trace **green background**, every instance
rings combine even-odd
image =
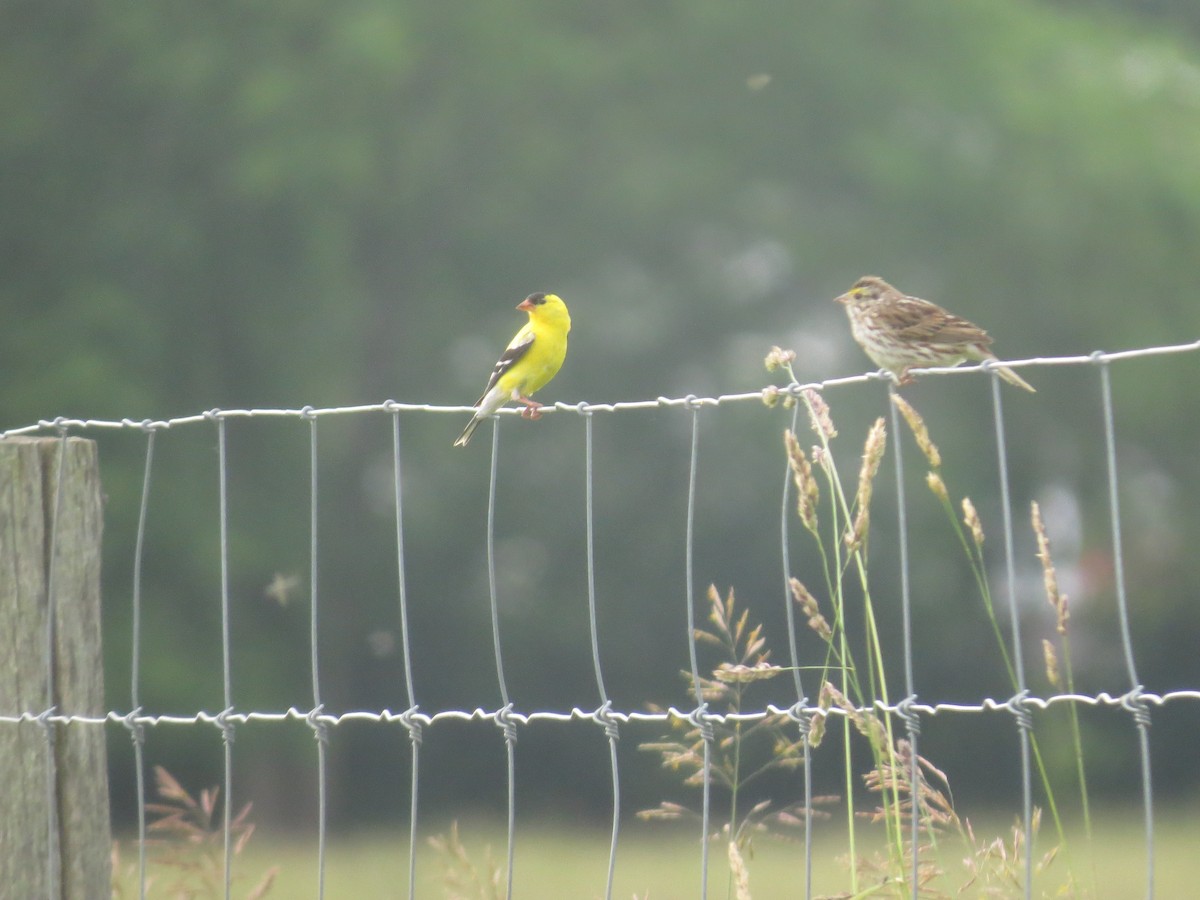
[[[771,381],[761,362],[771,344],[794,348],[802,381],[856,374],[868,368],[832,298],[870,272],[984,325],[1002,357],[1059,356],[1176,343],[1200,334],[1194,272],[1200,220],[1200,19],[1191,3],[756,3],[343,3],[5,4],[0,14],[0,372],[0,427],[13,428],[58,415],[141,420],[226,408],[473,402],[529,291],[554,290],[570,304],[574,323],[567,365],[540,400],[606,402],[752,391]],[[616,709],[689,703],[678,670],[687,666],[684,532],[690,416],[679,408],[595,416],[596,578],[602,667]],[[503,419],[496,518],[501,627],[509,691],[519,712],[597,707],[586,615],[583,420],[556,412],[535,425]],[[1038,642],[1053,633],[1026,517],[1030,499],[1043,504],[1072,618],[1079,690],[1128,690],[1116,623],[1097,370],[1024,368],[1038,395],[1004,391],[1030,688],[1045,695]],[[1134,645],[1142,684],[1156,693],[1199,686],[1196,355],[1120,362],[1112,367]],[[489,431],[463,452],[449,448],[465,416],[407,412],[401,416],[409,612],[416,697],[423,711],[498,707],[484,554]],[[310,708],[308,429],[300,420],[231,420],[228,435],[233,698],[238,711]],[[407,707],[398,629],[390,417],[378,413],[319,422],[321,697],[330,712]],[[222,702],[216,428],[207,423],[159,433],[149,512],[143,587],[141,700],[148,713],[218,712]],[[787,657],[778,541],[786,410],[747,403],[701,413],[694,604],[709,582],[736,589],[782,663]],[[910,479],[917,692],[924,702],[1004,699],[1010,692],[968,572],[905,434]],[[971,495],[983,517],[996,596],[1005,595],[989,384],[967,374],[906,388],[942,448],[952,492]],[[105,565],[106,686],[111,709],[128,710],[133,546],[146,438],[136,430],[99,435],[107,506]],[[517,747],[521,804],[603,822],[608,814],[607,746],[596,726],[529,727]],[[330,818],[338,826],[405,819],[408,741],[401,726],[343,725],[331,735]],[[234,791],[270,823],[312,824],[316,758],[305,726],[248,725],[237,733]],[[1016,740],[1009,716],[1001,713],[927,721],[923,751],[949,774],[960,803],[1009,803],[1017,782]],[[496,728],[485,724],[430,728],[423,760],[423,809],[503,808],[503,750]],[[1136,797],[1136,741],[1126,713],[1084,711],[1085,743],[1096,792],[1116,800]],[[894,492],[889,458],[876,497],[871,570],[898,699],[901,682]],[[1195,799],[1196,702],[1183,699],[1154,712],[1155,783],[1164,800]],[[149,731],[146,757],[197,788],[221,777],[218,730],[163,725]],[[887,409],[882,385],[831,389],[840,466],[851,482],[868,424]],[[631,726],[621,737],[626,810],[681,792],[633,745],[656,734]],[[128,824],[134,796],[127,736],[113,728],[113,786],[118,819]],[[792,571],[817,589],[816,555],[795,528]],[[263,594],[277,572],[300,580],[286,606]],[[790,705],[790,680],[780,679],[760,699]],[[1068,780],[1073,762],[1065,742],[1049,761]],[[834,748],[816,780],[838,780]],[[1046,735],[1065,735],[1062,718],[1047,716]]]

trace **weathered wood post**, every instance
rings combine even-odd
[[[0,717],[28,716],[23,722],[0,721],[0,894],[25,898],[111,898],[111,844],[104,726],[100,724],[54,724],[36,717],[53,707],[55,715],[103,716],[104,712],[100,620],[100,558],[102,510],[96,442],[80,439],[10,437],[0,441]]]

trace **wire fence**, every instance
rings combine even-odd
[[[465,414],[472,407],[386,402],[346,407],[279,409],[219,409],[163,420],[52,418],[1,433],[0,439],[21,435],[79,435],[114,430],[139,431],[145,435],[144,468],[133,564],[130,709],[92,717],[48,708],[0,715],[0,725],[34,723],[50,732],[57,725],[120,725],[131,735],[136,769],[140,896],[146,896],[145,730],[157,726],[198,726],[217,730],[223,742],[225,897],[231,897],[234,730],[249,723],[304,723],[317,741],[317,822],[316,895],[324,897],[328,826],[328,747],[331,730],[355,721],[401,726],[409,737],[411,760],[407,896],[416,897],[422,737],[425,729],[449,721],[489,721],[502,732],[507,754],[507,894],[512,897],[516,822],[516,749],[519,730],[532,723],[590,722],[603,732],[609,748],[611,791],[611,839],[604,896],[611,899],[622,826],[622,791],[617,749],[622,727],[634,723],[690,722],[705,738],[701,835],[710,835],[710,758],[714,725],[786,716],[803,739],[803,777],[805,821],[804,897],[812,897],[813,792],[809,735],[815,716],[847,716],[848,710],[814,704],[804,680],[790,589],[789,532],[793,511],[791,474],[783,471],[780,527],[783,600],[787,613],[795,703],[736,713],[712,712],[707,703],[652,712],[614,709],[605,685],[597,620],[593,454],[593,417],[639,409],[676,408],[690,417],[683,596],[687,613],[690,673],[697,698],[703,694],[696,648],[694,557],[700,417],[705,410],[742,403],[882,381],[882,373],[710,397],[690,396],[615,403],[554,403],[544,413],[582,416],[585,426],[586,585],[593,669],[600,705],[566,711],[517,711],[510,696],[503,661],[496,569],[496,486],[500,428],[493,428],[487,516],[487,568],[495,669],[502,704],[496,709],[422,711],[414,689],[406,579],[400,413]],[[238,710],[233,702],[231,655],[227,423],[248,418],[301,420],[309,426],[311,704],[293,705],[284,711]],[[323,702],[319,660],[320,570],[318,423],[330,417],[387,414],[392,418],[392,474],[400,640],[408,708],[328,712]],[[142,580],[148,501],[155,478],[155,437],[164,431],[198,426],[216,429],[219,472],[220,583],[223,707],[218,713],[146,714],[141,704]],[[875,701],[871,709],[902,721],[912,749],[910,783],[918,783],[918,747],[922,721],[950,714],[999,712],[1011,715],[1019,744],[1024,834],[1031,835],[1034,810],[1030,740],[1034,712],[1075,704],[1119,710],[1128,715],[1137,735],[1148,897],[1154,896],[1155,824],[1150,745],[1152,710],[1178,701],[1200,701],[1200,689],[1147,692],[1139,679],[1130,628],[1123,556],[1111,364],[1128,360],[1200,351],[1197,342],[1106,353],[1004,362],[1009,367],[1091,366],[1097,374],[1102,401],[1106,483],[1121,651],[1129,687],[1124,693],[1059,693],[1044,698],[1031,695],[1025,682],[1015,560],[1003,393],[994,365],[916,370],[917,374],[962,375],[981,369],[990,374],[994,435],[1003,518],[1003,551],[1017,688],[1010,697],[969,703],[921,702],[914,679],[910,571],[901,441],[892,441],[896,472],[905,696],[897,702]],[[696,891],[707,897],[709,840],[700,840]],[[1023,845],[1023,892],[1031,898],[1034,874],[1033,840]],[[911,846],[919,844],[919,803],[911,803]],[[918,854],[913,852],[910,879],[911,896],[920,893]],[[898,436],[901,427],[893,404],[890,429]],[[51,847],[56,827],[53,802],[49,804]]]

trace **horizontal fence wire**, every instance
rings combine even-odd
[[[617,744],[622,726],[636,724],[689,724],[704,743],[702,838],[709,835],[711,749],[715,725],[754,724],[776,716],[795,724],[802,739],[805,825],[804,897],[812,897],[812,794],[810,730],[815,716],[848,717],[870,712],[899,718],[911,748],[909,783],[919,783],[917,744],[922,719],[948,715],[999,713],[1012,716],[1020,739],[1024,833],[1032,834],[1031,714],[1066,705],[1116,709],[1129,713],[1138,729],[1147,860],[1147,897],[1154,893],[1152,791],[1148,729],[1151,709],[1200,699],[1200,690],[1146,691],[1138,680],[1131,642],[1121,548],[1115,432],[1109,365],[1118,361],[1200,351],[1198,342],[1077,356],[1045,357],[1003,362],[1006,367],[1096,366],[1100,377],[1119,627],[1130,686],[1124,693],[1058,693],[1044,697],[1031,695],[1025,684],[1015,587],[1013,528],[1003,411],[996,360],[972,367],[913,369],[917,374],[959,375],[982,371],[990,375],[1000,491],[1003,505],[1004,551],[1016,691],[1011,697],[970,703],[920,702],[914,682],[907,523],[899,442],[894,441],[899,519],[899,555],[906,697],[893,703],[886,696],[862,707],[813,704],[803,690],[789,583],[790,476],[785,470],[782,493],[781,558],[795,704],[731,712],[713,712],[704,701],[695,640],[693,556],[700,414],[704,409],[745,402],[755,402],[889,380],[882,372],[710,397],[693,396],[603,403],[547,404],[542,412],[584,416],[584,436],[587,596],[592,656],[598,707],[518,712],[509,696],[502,659],[495,564],[495,502],[500,422],[518,410],[501,409],[493,426],[486,540],[488,581],[499,707],[422,711],[414,688],[406,593],[401,486],[400,412],[467,414],[474,407],[403,403],[394,400],[355,406],[285,409],[216,409],[175,418],[108,420],[59,417],[0,432],[0,439],[49,431],[58,435],[125,428],[146,432],[145,468],[133,561],[131,709],[84,716],[55,708],[50,697],[44,709],[0,714],[0,724],[34,724],[47,734],[47,759],[52,763],[55,726],[120,726],[127,729],[134,745],[137,783],[139,897],[146,895],[146,819],[144,742],[147,728],[209,726],[221,734],[224,753],[224,892],[231,896],[233,744],[236,727],[252,723],[302,723],[311,729],[317,744],[318,822],[316,894],[324,896],[327,835],[327,747],[331,728],[363,722],[402,727],[410,738],[412,778],[408,852],[408,897],[415,897],[420,747],[423,729],[449,722],[486,722],[497,726],[504,738],[507,769],[507,894],[512,897],[516,816],[515,759],[518,728],[536,723],[592,722],[604,731],[610,749],[612,824],[605,897],[612,898],[620,828],[621,794]],[[690,677],[698,706],[651,711],[614,709],[606,691],[600,658],[595,579],[592,422],[594,415],[665,408],[686,409],[691,419],[684,548]],[[226,422],[242,418],[292,418],[309,425],[311,709],[290,706],[282,711],[238,710],[232,700]],[[402,651],[408,708],[333,712],[323,704],[318,662],[318,492],[318,420],[326,417],[374,413],[391,414],[397,583]],[[217,431],[223,696],[225,708],[217,712],[148,713],[141,704],[142,565],[156,432],[193,425],[214,425]],[[56,883],[55,852],[54,771],[49,765],[48,806],[51,860],[46,861],[51,884]],[[1031,897],[1033,872],[1032,839],[1024,844],[1024,894]],[[708,840],[701,839],[699,894],[707,897]],[[913,852],[908,887],[914,897],[920,892],[919,860]],[[911,803],[911,844],[918,845],[920,802]],[[892,432],[900,431],[894,405],[890,406]],[[799,404],[791,417],[794,431]]]
[[[386,400],[379,403],[332,407],[214,409],[194,414],[164,419],[85,419],[63,416],[1,431],[0,438],[34,434],[49,430],[69,429],[73,431],[119,429],[161,430],[224,419],[247,418],[284,418],[299,419],[380,412],[425,412],[443,414],[474,413],[474,406],[413,403]],[[806,389],[823,390],[887,381],[889,377],[879,371],[864,374],[782,386],[768,386],[758,390],[707,397],[659,397],[652,400],[619,401],[610,403],[547,403],[540,407],[540,413],[576,413],[581,415],[667,408],[707,407],[799,395]],[[991,362],[973,366],[914,368],[909,370],[912,375],[930,374],[944,376],[968,375],[1002,364],[1007,368],[1096,365],[1132,359],[1200,351],[1200,340],[1188,343],[1111,352],[1098,351],[1082,356],[1041,357],[1013,361]],[[520,415],[520,409],[502,408],[495,414],[500,417]]]
[[[283,711],[238,711],[230,709],[213,713],[205,711],[185,714],[152,714],[139,710],[128,712],[111,711],[95,716],[61,713],[52,708],[47,711],[0,715],[0,724],[36,723],[42,725],[121,725],[129,728],[142,727],[208,725],[219,729],[252,723],[318,723],[330,727],[356,722],[430,726],[447,722],[509,722],[521,726],[538,723],[564,723],[590,721],[598,725],[687,722],[695,716],[695,710],[670,707],[662,711],[620,711],[606,705],[591,710],[575,707],[566,711],[537,710],[524,713],[510,709],[440,710],[431,714],[417,710],[352,710],[334,714],[323,709],[304,710],[292,706]],[[1066,704],[1131,711],[1141,706],[1161,707],[1185,701],[1200,701],[1200,690],[1187,689],[1160,693],[1140,690],[1114,695],[1104,691],[1094,694],[1060,693],[1045,698],[1021,693],[1006,699],[986,698],[976,703],[876,703],[852,708],[858,713],[871,712],[898,714],[910,713],[933,717],[948,714],[1011,713],[1018,708],[1041,712]],[[805,704],[782,707],[768,703],[760,709],[731,713],[705,711],[705,717],[714,724],[755,723],[772,716],[784,716],[798,721],[806,714],[818,713],[836,718],[851,714],[841,707],[822,708]]]

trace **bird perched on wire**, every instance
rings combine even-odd
[[[524,404],[522,416],[531,419],[539,418],[542,404],[528,397],[547,384],[559,370],[565,358],[571,322],[566,305],[556,294],[533,293],[515,307],[528,313],[528,321],[512,339],[496,364],[482,396],[475,405],[477,411],[453,446],[465,446],[480,423],[511,400]]]
[[[968,360],[980,362],[997,359],[989,349],[992,339],[983,329],[929,301],[905,295],[882,279],[874,276],[863,276],[849,291],[834,299],[846,307],[854,338],[874,363],[894,374],[900,384],[912,383],[908,368],[926,366],[954,366]],[[996,371],[1006,381],[1031,392],[1036,390],[1009,367],[999,366]]]

